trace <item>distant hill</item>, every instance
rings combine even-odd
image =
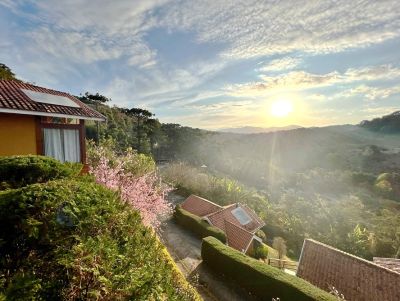
[[[250,134],[267,133],[281,131],[297,129],[303,127],[296,125],[288,125],[290,126],[280,127],[270,127],[266,128],[262,127],[256,127],[248,126],[233,128],[226,128],[218,130],[218,132],[232,133],[245,134]]]
[[[400,133],[400,111],[397,111],[379,118],[376,118],[370,121],[366,120],[362,121],[359,125],[364,128],[372,131],[384,133]]]

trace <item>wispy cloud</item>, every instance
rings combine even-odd
[[[302,71],[291,71],[291,72],[274,76],[261,76],[262,81],[248,83],[242,84],[230,85],[225,88],[228,94],[235,96],[256,96],[279,91],[294,91],[312,89],[341,84],[364,81],[373,81],[385,79],[392,79],[400,77],[400,68],[396,68],[389,65],[381,65],[356,69],[354,68],[349,69],[342,73],[335,71],[324,74],[315,74]]]
[[[303,61],[299,58],[289,57],[283,57],[285,58],[277,59],[273,60],[268,63],[264,64],[264,65],[257,69],[257,71],[261,72],[278,71],[283,71],[293,69],[298,66]]]
[[[264,1],[249,1],[244,2],[200,1],[180,1],[165,8],[165,15],[161,20],[162,24],[172,29],[177,28],[196,31],[199,41],[210,41],[214,42],[225,41],[231,44],[221,55],[228,58],[246,58],[279,53],[285,53],[296,50],[313,53],[337,52],[356,47],[362,47],[381,42],[396,37],[400,36],[399,5],[397,0],[387,1],[294,1],[281,1],[265,5]]]

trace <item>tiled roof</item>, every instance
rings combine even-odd
[[[254,233],[260,228],[264,225],[264,224],[251,209],[244,205],[236,203],[238,204],[233,204],[225,207],[221,210],[211,214],[207,216],[208,220],[215,226],[225,231],[225,221],[232,223],[239,227],[243,228],[248,231]],[[251,222],[243,226],[232,213],[231,211],[239,207],[240,207],[252,218]]]
[[[187,211],[191,213],[200,217],[206,216],[207,215],[218,211],[222,209],[222,207],[205,199],[195,195],[190,195],[181,205],[182,208]]]
[[[224,222],[225,226],[224,227],[227,240],[227,244],[231,247],[236,249],[242,252],[246,252],[253,238],[253,234],[250,232],[230,222],[225,220]]]
[[[400,259],[393,258],[389,258],[373,257],[373,262],[378,265],[399,273],[400,273]]]
[[[396,301],[400,300],[400,274],[371,262],[344,252],[316,241],[307,239],[304,243],[297,272],[297,276],[302,278],[322,289],[329,291],[329,286],[333,286],[349,301],[375,301],[379,300],[392,301]]]
[[[105,116],[90,108],[75,97],[67,93],[57,91],[13,80],[0,80],[0,112],[8,112],[13,113],[38,115],[62,117],[63,115],[72,116],[76,118],[105,120]],[[31,90],[37,92],[66,97],[78,105],[78,107],[74,107],[38,102],[33,100],[26,95],[21,89]]]

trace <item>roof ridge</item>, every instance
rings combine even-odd
[[[188,198],[192,196],[199,198],[205,201],[218,207],[223,208],[223,207],[209,200],[194,194],[190,194]]]

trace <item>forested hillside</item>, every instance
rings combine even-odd
[[[170,173],[170,179],[187,193],[194,192],[210,198],[217,203],[225,204],[229,199],[249,203],[267,223],[264,229],[269,240],[276,236],[283,236],[287,242],[289,255],[298,257],[304,237],[311,237],[363,257],[381,256],[388,257],[400,256],[400,188],[399,181],[400,159],[400,135],[393,130],[389,134],[374,130],[370,125],[379,123],[381,128],[387,119],[393,125],[393,118],[399,118],[397,113],[369,122],[363,122],[359,125],[348,125],[319,128],[304,128],[260,134],[240,134],[213,132],[181,126],[177,124],[162,124],[150,114],[144,116],[131,114],[127,110],[100,104],[97,109],[108,117],[108,123],[100,124],[100,137],[114,137],[121,147],[131,146],[145,153],[151,153],[155,158],[185,162],[193,167]],[[97,138],[96,123],[88,126],[88,137]]]

